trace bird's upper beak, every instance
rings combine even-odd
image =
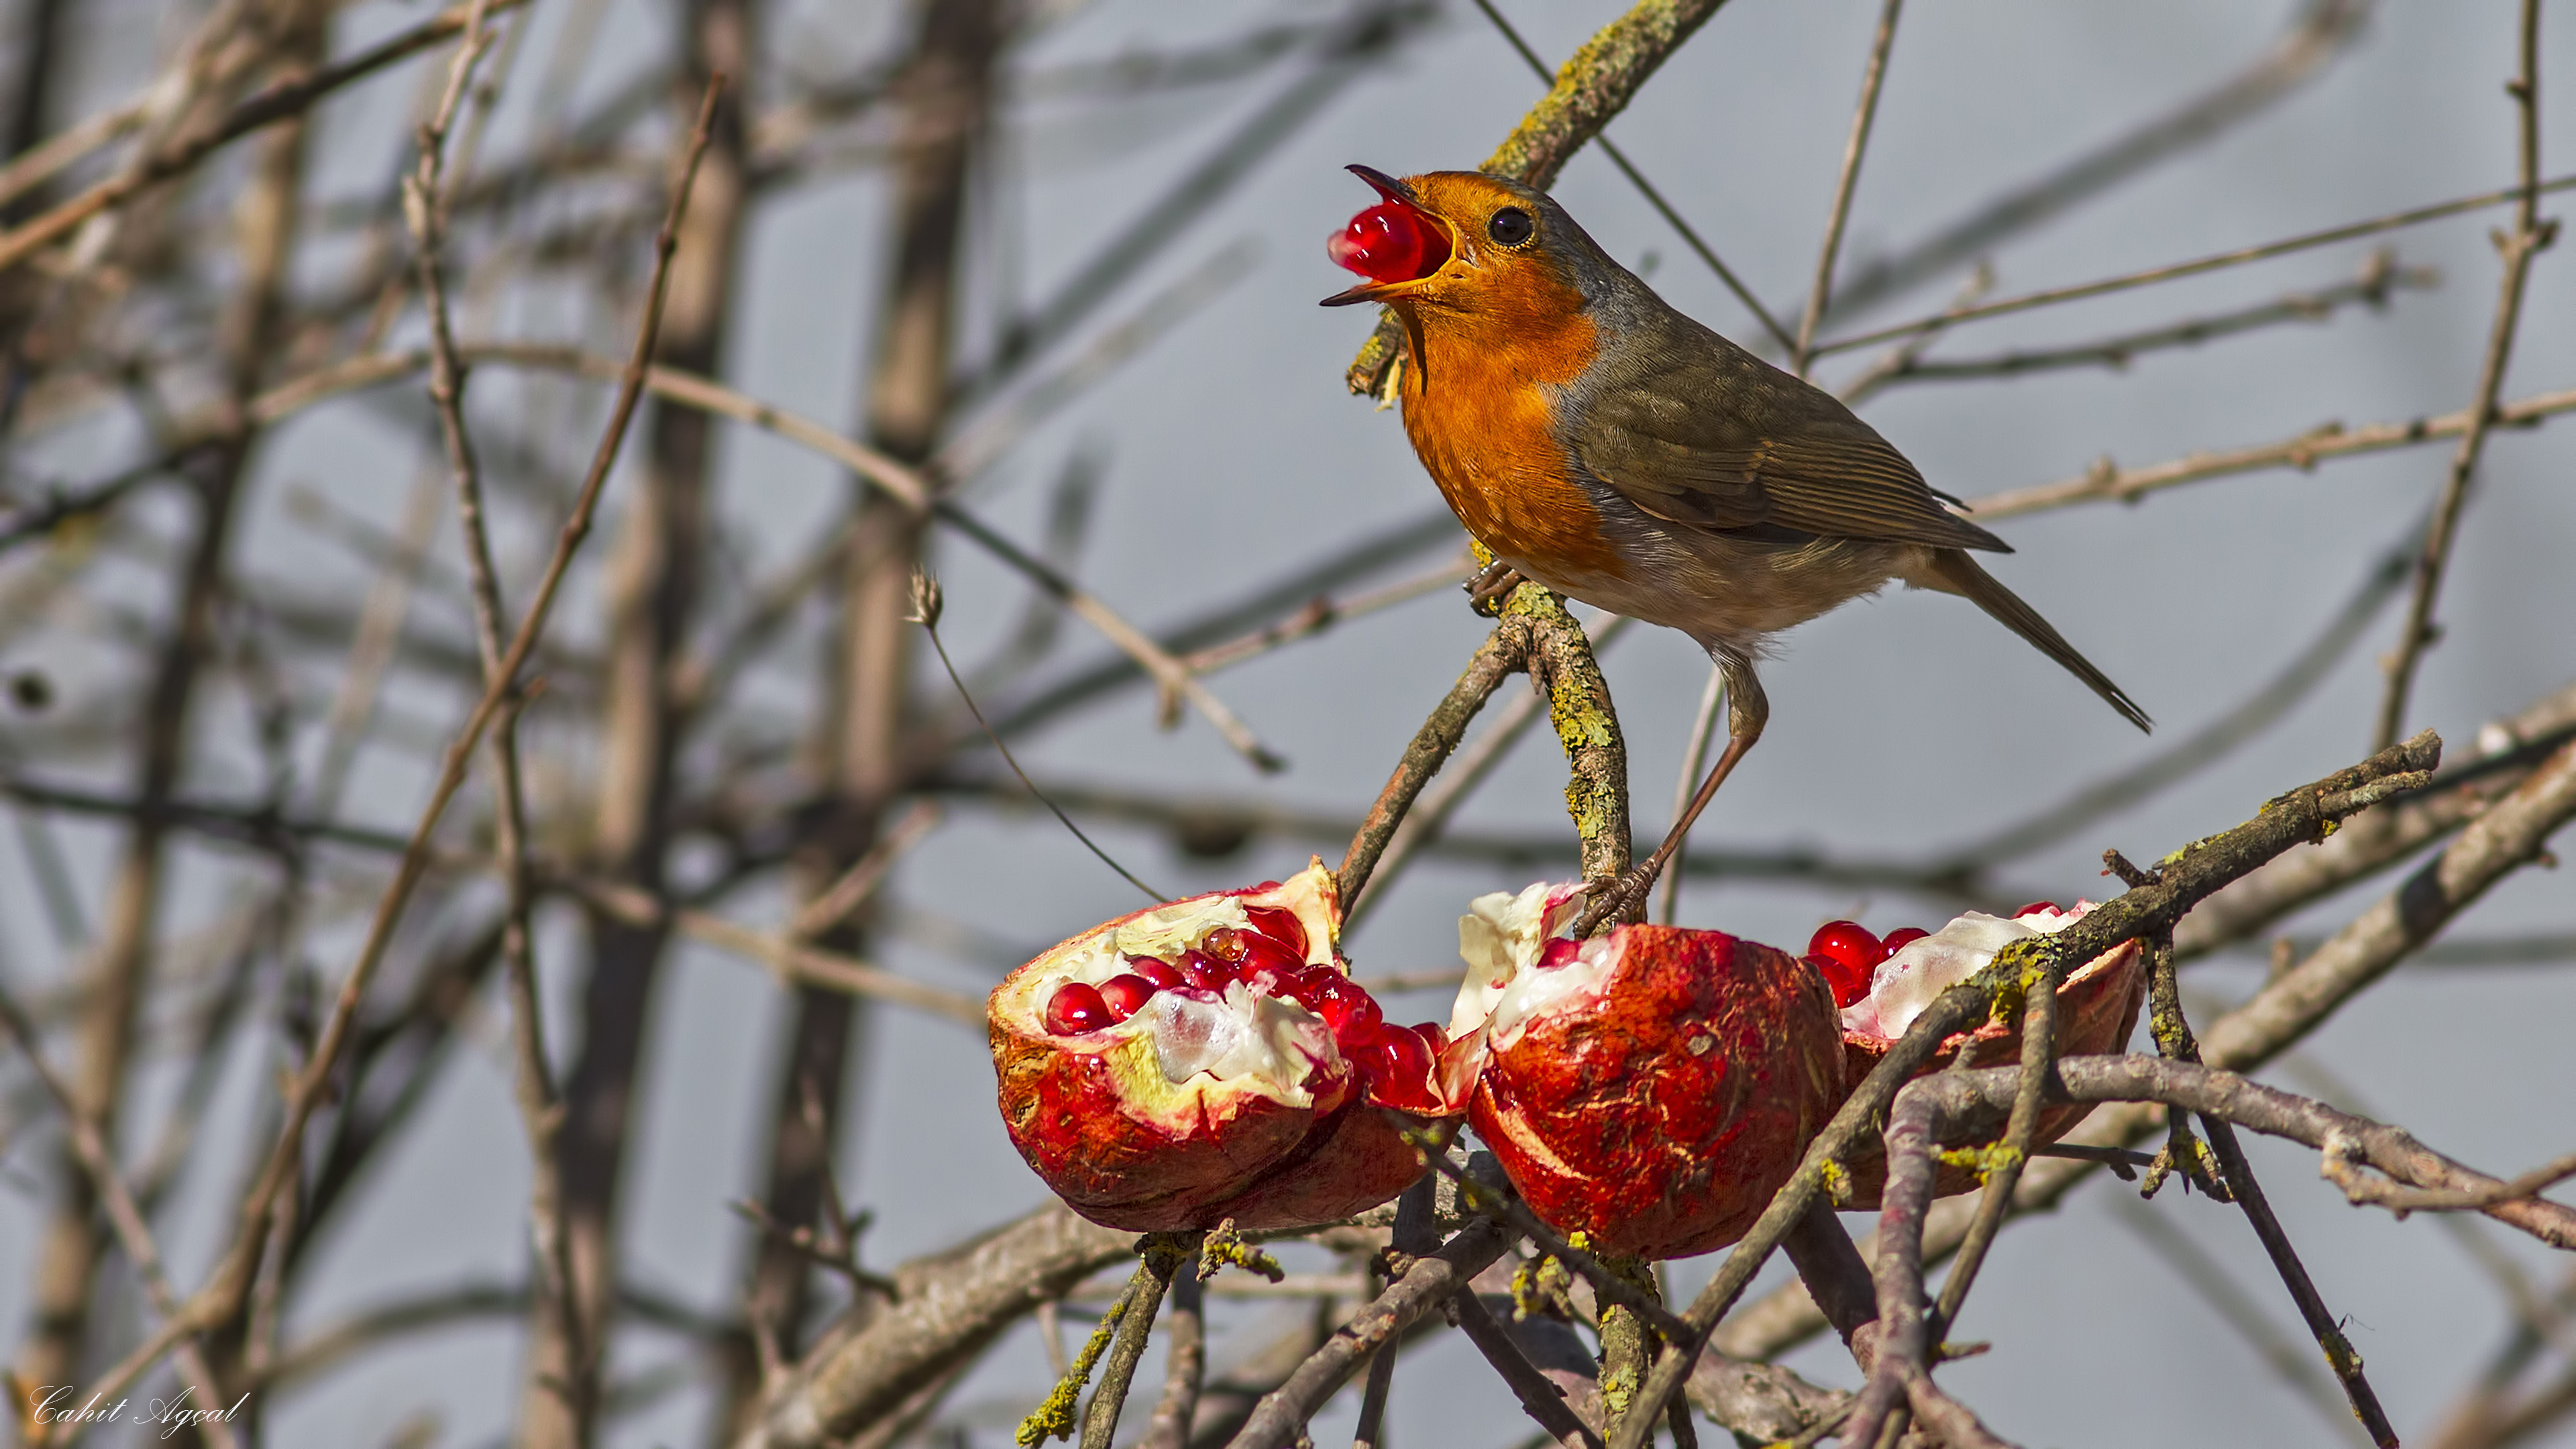
[[[1370,271],[1370,279],[1322,300],[1321,305],[1332,307],[1387,300],[1429,279],[1456,249],[1456,229],[1439,213],[1426,206],[1414,188],[1401,179],[1365,165],[1353,164],[1346,168],[1377,190],[1385,207],[1399,208],[1424,235],[1427,265],[1412,275],[1383,276]],[[1366,271],[1365,258],[1344,251],[1343,236],[1336,234],[1334,256],[1336,262],[1357,271]]]

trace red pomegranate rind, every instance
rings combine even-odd
[[[2142,1009],[2148,976],[2138,944],[2132,940],[2084,964],[2062,982],[2057,997],[2056,1029],[2059,1056],[2115,1054],[2124,1050]],[[1953,1034],[1917,1076],[1936,1072],[1950,1065],[1964,1045],[1969,1051],[1972,1067],[2013,1065],[2020,1060],[2021,1030],[1989,1022],[1972,1033]],[[1843,1032],[1846,1084],[1855,1087],[1894,1045],[1892,1040],[1854,1031]],[[1885,1179],[1885,1159],[1876,1154],[1846,1164],[1853,1186],[1852,1200],[1838,1205],[1851,1210],[1876,1210]],[[2088,1105],[2050,1107],[2041,1114],[2037,1142],[2044,1144],[2060,1140],[2092,1110]],[[1963,1167],[1941,1166],[1936,1174],[1936,1193],[1946,1196],[1973,1190],[1979,1186],[1975,1173]],[[1943,1148],[1975,1145],[1978,1139],[1964,1135],[1941,1142]]]
[[[1386,1114],[1355,1098],[1315,1126],[1303,1150],[1280,1161],[1250,1189],[1225,1203],[1223,1216],[1235,1216],[1238,1225],[1301,1226],[1342,1220],[1393,1199],[1427,1170],[1416,1148],[1404,1139],[1403,1130]],[[1455,1129],[1455,1116],[1424,1124],[1443,1140]]]
[[[1559,1229],[1584,1231],[1598,1249],[1653,1258],[1688,1256],[1731,1244],[1749,1229],[1842,1099],[1838,1034],[1829,990],[1813,971],[1777,949],[1714,932],[1630,925],[1588,944],[1567,972],[1598,966],[1593,985],[1557,994],[1514,1022],[1507,1009],[1460,1043],[1482,1039],[1487,1047],[1470,1105],[1470,1120],[1534,1211]]]
[[[988,1025],[1006,1131],[1031,1168],[1083,1216],[1120,1230],[1149,1231],[1207,1227],[1230,1215],[1244,1228],[1298,1226],[1347,1216],[1394,1197],[1423,1170],[1416,1153],[1368,1102],[1393,1088],[1411,1106],[1430,1097],[1426,1089],[1368,1082],[1319,1015],[1293,999],[1259,992],[1238,979],[1215,992],[1180,987],[1176,973],[1153,969],[1149,961],[1181,962],[1220,930],[1304,939],[1304,969],[1340,976],[1348,970],[1335,951],[1340,919],[1332,876],[1318,861],[1286,882],[1202,896],[1126,915],[1069,939],[1011,974],[988,1000]],[[1071,1034],[1049,1031],[1050,1007],[1061,995],[1071,1003],[1122,975],[1142,975],[1158,988],[1122,1019],[1099,1029]]]

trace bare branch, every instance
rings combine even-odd
[[[1895,35],[1903,0],[1884,0],[1842,160],[1841,169],[1818,257],[1810,292],[1790,355],[1790,371],[1803,377],[1812,358],[1816,331],[1831,302],[1833,276]]]
[[[2539,218],[2539,0],[2523,0],[2519,21],[2519,73],[2505,87],[2518,109],[2519,194],[2513,231],[2495,239],[2505,264],[2499,294],[2468,417],[2436,501],[2417,566],[2407,616],[2396,650],[2386,665],[2387,678],[2372,738],[2384,746],[2402,730],[2416,665],[2435,637],[2434,612],[2469,485],[2493,422],[2520,322],[2531,262],[2555,239],[2557,224]]]

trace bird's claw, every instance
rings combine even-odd
[[[1504,602],[1526,579],[1505,562],[1497,561],[1489,565],[1464,585],[1476,613],[1488,617],[1498,616]]]
[[[1604,927],[1625,920],[1636,904],[1644,899],[1660,872],[1661,863],[1651,857],[1622,872],[1594,895],[1571,933],[1578,939],[1588,938]]]

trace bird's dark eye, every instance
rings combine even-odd
[[[1488,223],[1488,235],[1497,244],[1509,247],[1516,247],[1528,241],[1534,233],[1534,221],[1526,210],[1516,207],[1506,207],[1493,214]]]

